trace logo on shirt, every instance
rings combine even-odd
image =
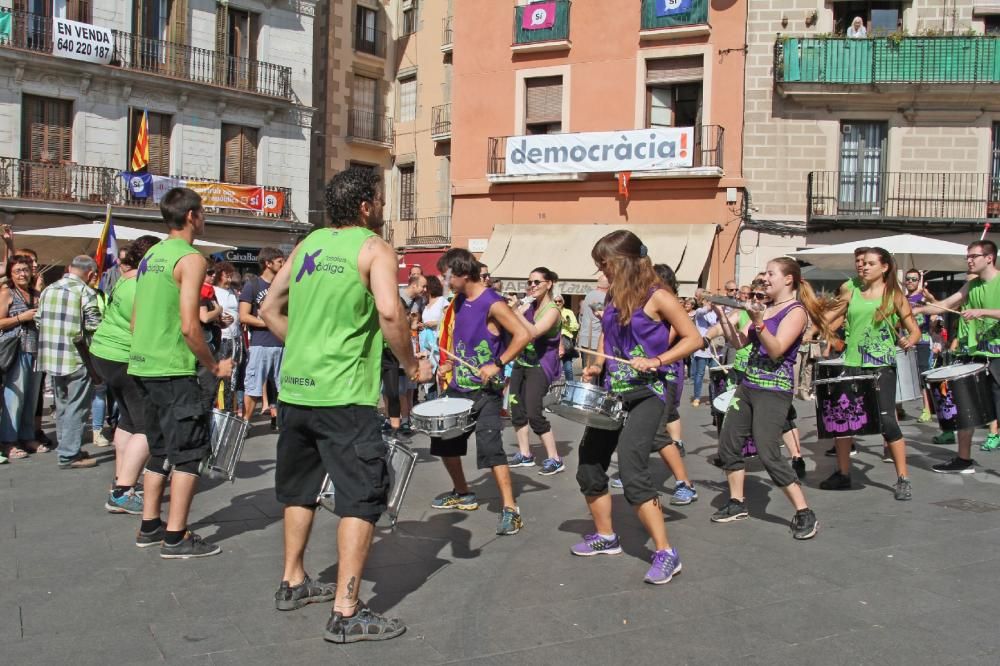
[[[302,265],[296,277],[296,282],[299,282],[307,275],[311,276],[315,271],[317,267],[315,262],[317,257],[321,254],[322,248],[311,255],[305,252]]]
[[[316,261],[323,249],[321,249],[311,254],[305,254],[302,265],[295,281],[300,282],[304,277],[311,276],[316,272],[324,272],[332,274],[341,274],[345,273],[345,265],[348,261],[342,257],[330,257],[322,261]]]
[[[316,387],[316,381],[310,377],[297,377],[284,375],[281,379],[282,385],[291,386]]]

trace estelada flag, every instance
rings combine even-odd
[[[99,281],[105,270],[117,265],[118,263],[118,249],[114,227],[111,218],[111,207],[109,204],[107,208],[106,219],[99,240],[97,250],[95,254],[95,260],[97,264],[97,276]]]
[[[439,364],[453,364],[452,359],[445,354],[445,350],[453,354],[453,334],[455,321],[454,314],[455,298],[453,298],[446,308],[440,325],[439,344]],[[452,373],[448,373],[444,380],[445,385],[449,384],[452,377]]]
[[[144,109],[130,163],[131,171],[136,172],[142,171],[148,167],[149,159],[148,124],[148,113]]]
[[[539,2],[527,5],[524,9],[522,15],[522,30],[534,30],[549,29],[554,26],[556,19],[556,2]]]

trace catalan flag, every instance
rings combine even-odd
[[[97,250],[95,254],[95,259],[98,268],[97,273],[99,281],[106,269],[116,266],[118,262],[118,249],[114,227],[111,218],[111,206],[107,205],[106,219],[99,240]]]
[[[453,353],[453,340],[455,320],[455,300],[454,297],[445,310],[439,329],[439,364],[451,364],[452,360],[446,355],[445,350]],[[450,383],[452,376],[452,372],[442,381],[445,387]]]
[[[131,159],[130,166],[132,173],[139,172],[147,169],[149,161],[148,120],[148,113],[144,109]]]

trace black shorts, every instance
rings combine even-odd
[[[386,459],[388,448],[381,435],[380,420],[374,407],[354,405],[331,407],[308,407],[279,402],[279,420],[282,425],[277,445],[277,461],[275,477],[275,488],[277,501],[285,505],[315,507],[325,474],[330,474],[335,490],[335,512],[338,516],[358,518],[374,523],[386,509],[390,481]]]
[[[485,389],[469,393],[460,392],[449,388],[446,392],[446,396],[473,400],[472,417],[476,423],[477,469],[485,469],[508,464],[507,458],[503,449],[501,412],[502,404],[502,395]],[[441,457],[455,457],[467,455],[469,434],[467,433],[459,437],[452,439],[431,438],[430,454]]]
[[[183,463],[202,460],[208,456],[211,450],[210,441],[211,409],[206,409],[198,379],[195,375],[172,378],[153,378],[135,377],[140,397],[144,405],[145,428],[151,457],[164,457],[169,465],[177,466]]]
[[[117,362],[91,355],[95,370],[113,392],[118,404],[119,416],[117,427],[131,434],[145,434],[145,408],[138,385],[135,378],[127,373],[128,362]]]

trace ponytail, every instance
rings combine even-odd
[[[825,339],[831,340],[833,336],[833,332],[829,329],[829,325],[824,316],[825,310],[823,303],[816,295],[808,280],[801,280],[798,289],[798,298],[801,301],[814,325],[818,328]]]

